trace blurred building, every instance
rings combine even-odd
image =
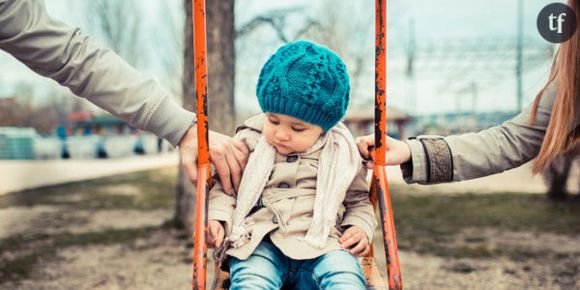
[[[374,108],[352,108],[347,113],[343,122],[347,126],[354,136],[363,136],[374,132]],[[387,116],[387,131],[390,136],[400,139],[406,137],[405,132],[405,127],[413,121],[413,117],[398,109],[391,107],[387,107],[386,118]]]
[[[16,106],[17,102],[16,103],[16,98],[12,97],[7,97],[9,98],[0,98],[0,111],[2,111],[13,108]]]
[[[416,124],[417,134],[434,135],[443,135],[460,134],[470,132],[476,132],[502,123],[514,117],[519,112],[503,112],[493,112],[471,113],[467,112],[421,115],[416,117],[415,126]]]
[[[35,159],[34,142],[38,135],[33,128],[0,127],[0,159],[20,159],[26,160]]]
[[[67,115],[66,130],[66,135],[69,136],[103,135],[117,135],[134,134],[138,132],[138,130],[132,127],[126,122],[112,115],[104,115],[94,116],[93,114],[85,112],[74,112]]]

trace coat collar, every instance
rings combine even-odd
[[[241,130],[246,129],[250,129],[259,133],[262,133],[265,118],[265,114],[264,113],[260,113],[258,114],[253,116],[246,120],[245,120],[243,124],[236,127],[235,132],[237,133]]]

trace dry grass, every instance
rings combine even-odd
[[[169,226],[174,207],[175,169],[163,169],[21,192],[0,197],[0,289],[189,289],[191,272],[191,249],[186,238]],[[577,199],[556,203],[546,200],[543,195],[510,193],[481,195],[476,193],[450,194],[438,192],[416,194],[405,186],[393,186],[392,193],[405,289],[569,289],[580,288],[580,282],[577,275],[580,271],[580,203]],[[381,256],[381,247],[377,247],[376,255]],[[380,245],[380,236],[374,244]]]

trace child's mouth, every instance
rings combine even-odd
[[[286,155],[290,153],[291,153],[287,146],[278,144],[277,143],[274,147],[276,151],[277,152],[281,154]]]

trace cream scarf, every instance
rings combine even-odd
[[[352,136],[344,124],[338,123],[312,146],[306,153],[311,152],[323,146],[321,154],[319,158],[314,209],[312,222],[305,236],[301,239],[314,247],[323,248],[326,244],[329,234],[335,225],[338,210],[345,197],[346,193],[356,174],[361,160],[357,147]],[[226,239],[233,247],[238,248],[250,241],[254,219],[248,216],[251,210],[257,202],[263,191],[273,168],[276,152],[273,146],[266,142],[265,138],[262,134],[249,160],[238,191],[237,204],[232,217],[232,232]]]

